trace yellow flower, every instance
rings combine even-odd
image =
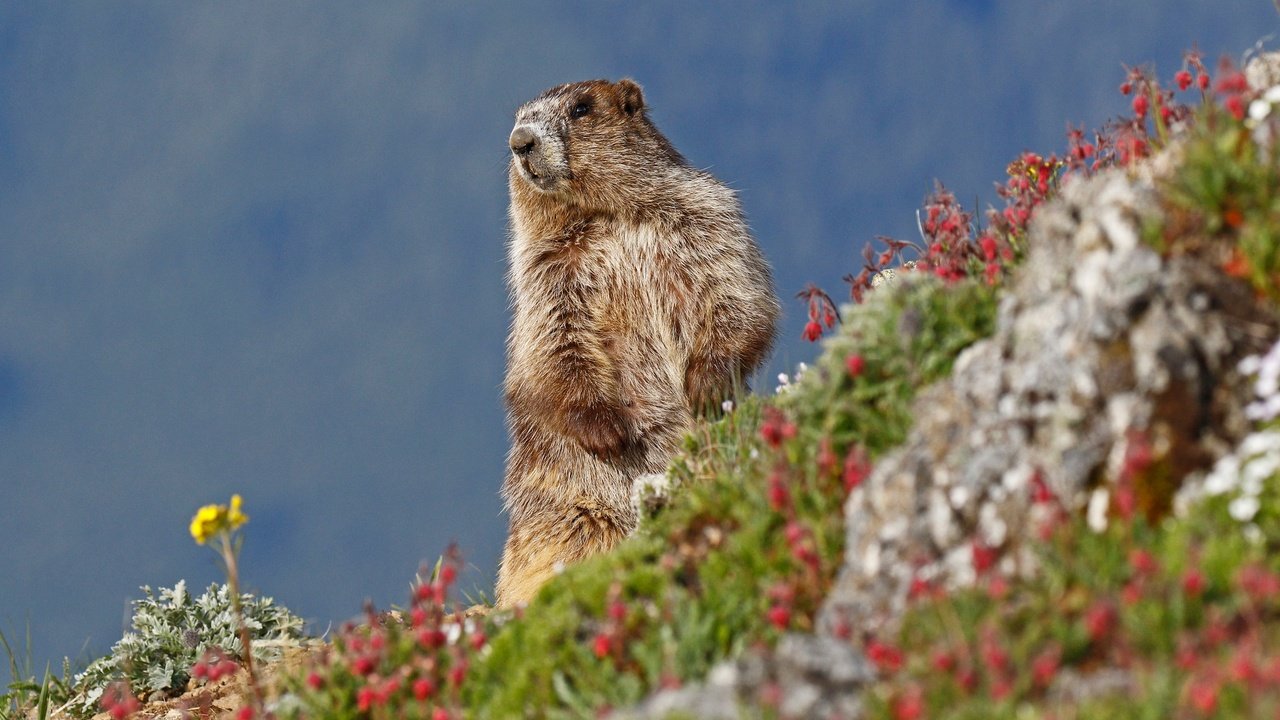
[[[236,493],[231,499],[230,508],[226,505],[211,504],[203,506],[197,511],[192,520],[189,529],[192,536],[198,544],[204,544],[212,537],[224,532],[230,532],[247,522],[248,518],[242,511],[242,497]]]
[[[229,529],[233,530],[244,524],[248,520],[248,516],[243,513],[241,509],[242,505],[242,497],[238,494],[234,494],[231,498],[229,510],[227,516],[227,524]]]

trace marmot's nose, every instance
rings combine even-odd
[[[510,135],[509,142],[512,152],[519,156],[523,156],[528,154],[537,146],[537,136],[529,127],[521,125],[515,128]]]

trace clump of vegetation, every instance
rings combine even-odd
[[[96,713],[109,687],[123,680],[134,694],[156,698],[182,693],[192,676],[192,670],[210,648],[217,648],[232,655],[239,655],[243,648],[230,590],[227,585],[213,584],[197,597],[188,592],[182,580],[172,588],[162,588],[155,594],[150,587],[142,587],[144,597],[133,601],[132,632],[128,632],[114,645],[110,654],[91,663],[74,681],[75,696],[68,709],[85,718]],[[302,637],[302,620],[269,598],[244,593],[239,598],[244,624],[255,641],[253,648],[255,657],[265,662],[278,659],[285,644],[293,644]]]
[[[0,720],[16,720],[33,716],[39,720],[44,720],[50,708],[63,703],[70,695],[70,688],[73,675],[70,661],[64,659],[61,676],[53,674],[46,668],[42,681],[37,681],[30,659],[30,638],[28,634],[25,657],[21,657],[4,633],[0,632],[0,646],[8,657],[10,681],[0,696]]]
[[[1229,275],[1247,279],[1259,294],[1267,296],[1272,302],[1280,301],[1280,145],[1277,141],[1280,119],[1274,107],[1280,100],[1280,90],[1253,97],[1241,72],[1228,66],[1216,87],[1223,104],[1205,103],[1196,117],[1196,130],[1188,135],[1177,171],[1164,187],[1166,204],[1171,219],[1153,240],[1167,252],[1206,255]],[[1243,121],[1246,102],[1248,106],[1248,119]]]
[[[317,655],[303,677],[292,679],[292,695],[278,709],[281,715],[324,717],[360,715],[377,718],[422,718],[436,720],[462,717],[462,692],[470,680],[470,669],[477,657],[489,650],[484,620],[467,619],[461,607],[450,599],[461,559],[452,547],[431,572],[418,579],[408,608],[401,613],[380,615],[367,605],[365,622],[344,624],[330,645]]]

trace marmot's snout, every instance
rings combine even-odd
[[[565,160],[564,143],[558,136],[549,132],[541,123],[519,122],[513,130],[509,138],[509,144],[512,154],[512,161],[522,177],[536,189],[543,192],[554,192],[563,189],[563,181],[567,180],[568,172]]]
[[[518,157],[522,157],[528,155],[535,150],[538,142],[536,134],[527,126],[522,125],[516,127],[512,132],[509,141],[512,152]]]

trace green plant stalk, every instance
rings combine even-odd
[[[243,660],[248,676],[252,706],[256,717],[261,717],[265,702],[264,694],[257,677],[251,646],[251,635],[244,620],[238,577],[237,549],[232,543],[227,535],[220,535],[220,552],[226,569],[233,613],[242,645]]]

